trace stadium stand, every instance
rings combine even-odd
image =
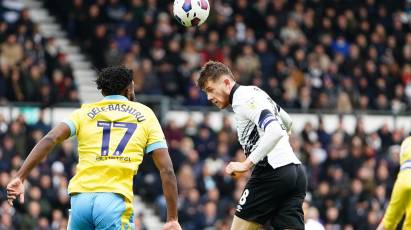
[[[232,67],[243,84],[252,84],[262,87],[284,108],[305,111],[316,109],[334,110],[339,113],[375,110],[386,112],[402,112],[411,110],[411,33],[407,15],[411,7],[410,1],[356,0],[337,1],[321,0],[303,1],[267,0],[249,1],[245,0],[229,1],[213,0],[210,18],[205,25],[197,29],[185,29],[178,25],[170,15],[171,1],[139,0],[120,1],[116,0],[43,0],[63,25],[71,40],[82,46],[97,68],[108,65],[123,64],[135,71],[134,80],[139,94],[167,95],[178,99],[182,105],[197,106],[209,105],[206,98],[192,83],[196,70],[209,59],[222,61]],[[341,124],[334,132],[327,132],[320,121],[318,126],[307,123],[302,132],[292,134],[294,150],[304,162],[309,175],[309,192],[305,206],[307,223],[320,223],[330,229],[375,229],[387,205],[398,168],[399,144],[407,134],[402,128],[393,129],[383,126],[370,133],[364,132],[365,121],[359,119],[354,134],[349,134]],[[232,178],[223,174],[224,164],[233,159],[239,160],[244,157],[229,119],[223,121],[223,128],[214,130],[205,118],[200,125],[189,119],[182,128],[170,121],[164,128],[179,183],[180,204],[179,215],[183,229],[228,229],[234,210],[233,205],[240,197],[245,181],[244,177]],[[37,123],[29,124],[22,115],[7,123],[0,112],[0,229],[64,229],[67,222],[68,208],[67,183],[71,176],[76,159],[75,143],[68,141],[58,148],[30,176],[26,203],[11,209],[6,203],[5,186],[27,155],[28,151],[51,127],[44,121],[42,112]],[[0,74],[0,105],[11,101],[24,102],[39,102],[45,105],[70,101],[78,102],[73,72],[65,61],[65,55],[58,52],[52,38],[41,37],[23,9],[6,10],[2,7],[0,13],[6,20],[0,22],[1,65]],[[135,192],[157,209],[158,214],[164,220],[165,201],[161,194],[161,186],[153,165],[148,156],[135,179]],[[144,216],[136,216],[137,229],[146,229],[143,223]]]
[[[178,25],[171,15],[172,1],[141,0],[63,1],[44,0],[48,6],[60,19],[69,32],[71,38],[81,42],[83,48],[87,51],[97,67],[122,63],[135,70],[135,79],[139,93],[150,94],[164,94],[179,98],[181,102],[190,105],[207,105],[206,101],[189,82],[194,72],[209,59],[223,61],[234,69],[241,83],[258,85],[264,88],[285,108],[312,109],[333,109],[335,104],[338,112],[350,112],[354,110],[391,110],[397,112],[410,110],[411,85],[410,83],[411,37],[407,13],[411,3],[404,1],[395,1],[389,4],[382,0],[354,1],[330,1],[326,0],[308,1],[263,0],[255,1],[240,0],[236,1],[213,1],[211,14],[206,24],[198,29],[187,29]]]
[[[44,106],[49,106],[58,103],[67,102],[79,103],[77,86],[73,76],[73,70],[71,66],[68,62],[65,54],[59,50],[53,37],[46,38],[39,33],[38,26],[30,19],[28,11],[22,4],[12,1],[3,1],[1,8],[0,15],[4,20],[0,20],[0,62],[1,66],[0,71],[0,103],[5,104],[8,102],[37,102]]]

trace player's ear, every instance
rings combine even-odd
[[[134,100],[134,81],[133,81],[128,85],[130,86],[126,87],[125,92],[126,97],[130,100]]]
[[[229,86],[230,84],[230,80],[227,78],[225,78],[223,82],[224,82],[225,86]]]

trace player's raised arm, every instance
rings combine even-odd
[[[153,151],[152,157],[157,168],[159,170],[162,183],[163,192],[166,200],[167,206],[167,222],[163,229],[167,230],[182,229],[178,223],[177,208],[177,200],[178,194],[176,177],[174,173],[173,166],[172,162],[167,149],[165,148],[160,148]]]
[[[12,205],[13,201],[19,196],[20,202],[24,202],[24,188],[23,183],[30,173],[32,169],[38,165],[51,151],[54,147],[56,145],[60,143],[70,136],[70,128],[64,123],[60,123],[41,139],[32,150],[24,162],[22,166],[18,171],[16,176],[7,186],[7,198],[10,205]]]

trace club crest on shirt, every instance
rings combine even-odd
[[[256,102],[255,102],[254,98],[252,98],[247,102],[247,106],[248,108],[253,110],[257,108]]]

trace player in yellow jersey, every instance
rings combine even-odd
[[[151,154],[155,164],[160,172],[164,194],[167,204],[167,222],[164,226],[163,230],[174,230],[181,229],[177,219],[177,183],[164,135],[156,116],[150,108],[134,101],[134,83],[132,79],[132,71],[121,67],[109,67],[101,71],[96,82],[98,88],[105,98],[95,103],[86,104],[72,113],[68,119],[60,123],[47,134],[33,149],[18,172],[16,177],[7,185],[7,195],[10,205],[18,197],[22,203],[24,199],[24,182],[31,170],[45,158],[55,145],[74,135],[77,135],[79,160],[74,177],[70,181],[68,189],[70,195],[71,209],[68,228],[72,230],[105,229],[134,229],[132,204],[133,200],[133,177],[137,172],[145,154]]]
[[[400,171],[397,177],[393,190],[390,201],[383,219],[377,230],[393,230],[397,229],[398,224],[405,215],[405,218],[402,229],[411,229],[411,163],[411,136],[403,141],[401,146],[400,155]]]

